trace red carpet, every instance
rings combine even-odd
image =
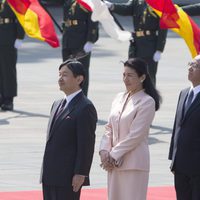
[[[42,200],[42,195],[41,191],[21,191],[17,192],[0,192],[0,200]],[[148,190],[148,196],[147,200],[175,200],[175,193],[174,188],[169,186],[170,187],[150,187]],[[106,189],[83,189],[82,192],[81,196],[81,200],[106,200]]]

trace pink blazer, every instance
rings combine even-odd
[[[148,139],[149,130],[155,114],[155,103],[154,99],[147,94],[142,90],[133,95],[126,101],[128,94],[126,93],[119,93],[114,100],[112,104],[111,111],[108,122],[105,127],[105,133],[102,138],[100,145],[100,151],[105,150],[109,151],[112,157],[116,160],[119,165],[118,170],[124,170],[133,169],[138,170],[149,171],[150,165]]]

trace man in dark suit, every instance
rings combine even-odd
[[[65,93],[65,98],[54,102],[52,108],[47,133],[48,131],[46,146],[43,161],[43,165],[41,177],[41,181],[43,185],[43,192],[44,200],[79,200],[82,185],[89,185],[89,173],[93,157],[95,140],[95,132],[97,120],[97,115],[95,107],[92,103],[83,93],[81,89],[85,75],[84,67],[80,62],[68,60],[59,66],[59,82],[60,90]]]
[[[63,14],[64,12],[63,21],[63,26],[62,49],[62,57],[64,62],[67,58],[68,60],[70,56],[75,56],[79,57],[79,53],[82,52],[86,54],[82,58],[78,59],[83,65],[85,67],[86,75],[85,80],[83,86],[83,91],[86,96],[87,96],[88,92],[89,82],[89,70],[90,60],[92,49],[94,44],[98,39],[98,22],[93,22],[91,19],[91,13],[78,3],[78,1],[74,0],[62,0],[63,2]]]
[[[165,46],[167,34],[167,30],[160,29],[159,22],[160,18],[158,16],[144,0],[130,0],[126,3],[115,3],[105,2],[110,10],[120,15],[127,16],[132,16],[133,18],[134,31],[133,36],[133,41],[130,42],[129,51],[129,58],[139,57],[144,59],[148,64],[148,68],[150,76],[154,84],[156,83],[156,77],[158,61],[159,61],[161,57],[161,53],[163,52]]]
[[[173,130],[170,147],[169,158],[172,160],[171,169],[174,174],[176,194],[177,194],[177,200],[200,200],[200,55],[198,55],[189,63],[188,78],[192,84],[190,88],[185,89],[181,91],[179,98]]]
[[[198,4],[193,4],[185,6],[182,7],[182,8],[188,15],[192,16],[196,16],[200,15],[200,3],[196,3]]]
[[[15,15],[5,0],[0,0],[0,106],[2,110],[13,110],[13,100],[16,95],[17,97],[17,77],[16,73],[17,53],[17,49],[20,47],[25,34],[21,26],[17,20]]]

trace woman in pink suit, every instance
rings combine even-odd
[[[112,104],[109,120],[105,127],[106,131],[101,140],[99,153],[101,158],[101,165],[108,173],[108,200],[145,200],[147,192],[150,165],[148,141],[149,130],[155,114],[155,111],[158,110],[160,103],[160,97],[151,80],[147,70],[147,64],[141,58],[133,58],[126,61],[124,64],[123,80],[126,87],[126,92],[120,93],[117,95]]]

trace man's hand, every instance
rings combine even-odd
[[[76,174],[73,176],[72,183],[73,191],[76,192],[78,192],[84,182],[85,178],[85,176]]]

